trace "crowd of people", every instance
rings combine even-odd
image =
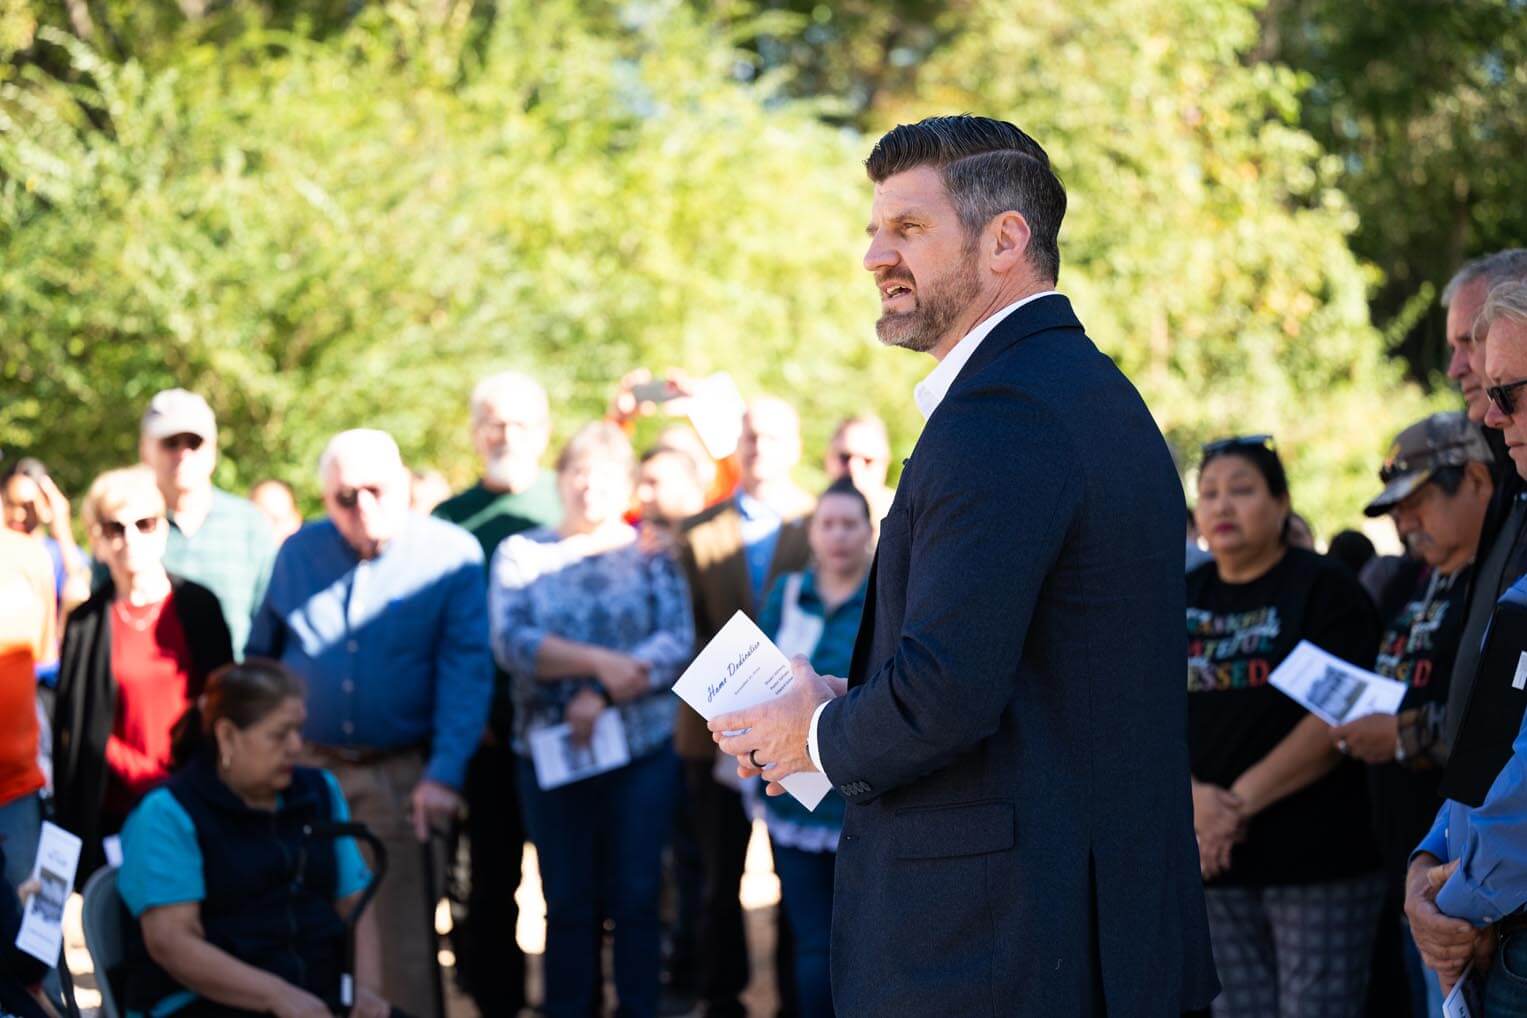
[[[609,975],[624,1014],[742,1014],[749,956],[738,895],[753,817],[767,817],[785,900],[779,935],[779,989],[793,1014],[831,1015],[827,970],[832,861],[844,805],[835,795],[814,813],[765,799],[722,766],[703,722],[668,691],[699,646],[739,609],[754,617],[790,651],[843,671],[856,634],[891,453],[884,423],[866,414],[842,422],[823,458],[831,486],[818,500],[792,480],[803,450],[796,410],[770,396],[739,405],[735,450],[716,458],[678,415],[639,456],[631,444],[640,417],[679,408],[691,382],[675,371],[656,401],[645,373],[621,379],[608,417],[579,427],[546,467],[553,412],[539,383],[512,371],[482,379],[470,393],[471,437],[482,466],[478,483],[442,501],[385,432],[359,428],[332,437],[317,465],[324,517],[303,522],[290,486],[266,479],[243,498],[213,486],[218,423],[204,399],[179,388],[156,394],[141,417],[141,462],[100,474],[80,504],[88,554],[75,545],[72,504],[34,458],[5,464],[0,572],[6,607],[0,673],[7,736],[0,785],[7,883],[25,885],[45,816],[83,838],[79,885],[101,866],[119,865],[118,889],[138,928],[120,998],[144,1013],[194,1015],[204,1006],[297,1015],[340,1008],[342,975],[353,972],[361,1013],[441,1014],[434,903],[457,889],[456,978],[484,1014],[516,1015],[528,1002],[515,896],[525,842],[535,844],[548,914],[541,1011],[584,1018],[600,1012]],[[580,745],[606,712],[618,717],[630,763],[560,787],[543,787],[530,757],[531,734],[564,723]],[[345,954],[347,922],[379,862],[349,836],[314,829],[357,821],[379,840],[385,875]]]
[[[189,390],[159,392],[141,416],[140,462],[101,473],[80,503],[88,551],[77,546],[71,502],[36,459],[9,462],[0,491],[0,842],[9,892],[26,884],[45,815],[83,839],[79,881],[110,865],[133,923],[120,990],[130,1009],[158,1015],[248,1012],[444,1018],[434,913],[448,886],[457,890],[456,977],[484,1015],[517,1015],[528,1003],[515,897],[525,842],[534,844],[548,911],[540,1011],[556,1018],[598,1015],[610,981],[622,1015],[743,1016],[750,957],[739,892],[753,819],[764,820],[782,893],[775,966],[781,1014],[830,1017],[834,865],[848,805],[836,790],[812,812],[741,775],[703,720],[669,691],[697,651],[739,611],[822,675],[849,675],[881,521],[896,497],[886,480],[892,453],[884,423],[867,414],[840,422],[822,461],[830,486],[815,496],[794,479],[803,452],[799,417],[788,401],[760,395],[739,408],[734,450],[713,450],[677,417],[640,453],[631,442],[640,417],[681,408],[693,385],[682,373],[622,378],[605,419],[558,422],[540,384],[512,371],[479,380],[469,398],[480,480],[449,498],[433,471],[411,471],[386,432],[359,428],[333,436],[316,464],[324,515],[304,522],[289,486],[264,480],[244,498],[213,486],[219,435],[213,408]],[[1472,970],[1492,1015],[1527,1014],[1527,387],[1527,250],[1509,250],[1466,264],[1445,290],[1451,363],[1466,409],[1429,415],[1396,435],[1365,513],[1391,519],[1405,553],[1381,557],[1358,532],[1340,533],[1320,553],[1272,434],[1232,435],[1204,445],[1192,465],[1185,551],[1187,732],[1192,814],[1224,1018],[1440,1017],[1444,996]],[[1268,682],[1302,641],[1407,687],[1400,709],[1330,725]],[[618,726],[623,760],[563,782],[549,779],[532,747],[562,725],[572,748]],[[572,435],[549,457],[554,429]]]

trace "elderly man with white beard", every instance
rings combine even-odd
[[[525,1005],[525,960],[515,938],[518,910],[515,899],[520,877],[519,861],[527,838],[519,806],[513,753],[509,746],[514,718],[508,675],[495,666],[488,731],[468,767],[465,788],[470,877],[466,917],[453,934],[462,984],[485,1015],[514,1014]],[[517,372],[503,372],[481,379],[470,397],[472,443],[482,465],[479,482],[436,507],[433,515],[463,527],[477,539],[488,564],[500,543],[512,535],[538,527],[554,526],[562,517],[554,473],[541,465],[550,434],[549,403],[543,388],[532,378]]]

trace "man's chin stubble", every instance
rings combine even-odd
[[[926,329],[919,328],[920,323],[907,320],[915,316],[900,314],[885,314],[876,323],[877,336],[883,345],[905,349],[925,354],[936,345],[937,337],[929,338]]]

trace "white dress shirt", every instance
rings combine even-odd
[[[1046,290],[1020,299],[1002,308],[979,323],[956,344],[935,367],[914,389],[914,399],[925,420],[929,419],[945,397],[963,368],[987,336],[1006,318],[1027,304],[1043,297],[1058,294],[1056,290]],[[818,747],[818,728],[821,715],[828,701],[818,706],[811,720],[808,737],[808,752],[815,769],[825,774]]]

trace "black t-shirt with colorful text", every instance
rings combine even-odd
[[[1428,567],[1398,580],[1382,595],[1380,609],[1387,620],[1373,671],[1409,686],[1401,710],[1446,703],[1452,672],[1466,618],[1470,567],[1445,576]],[[1442,801],[1439,791],[1442,769],[1422,760],[1405,763],[1388,762],[1370,766],[1369,772],[1375,830],[1387,872],[1395,889],[1401,887],[1409,856],[1430,828]]]
[[[1238,777],[1274,749],[1306,715],[1304,708],[1268,683],[1269,676],[1302,639],[1365,669],[1373,663],[1381,632],[1377,610],[1359,583],[1343,566],[1305,549],[1289,548],[1281,560],[1258,579],[1245,583],[1224,583],[1212,561],[1187,574],[1188,724],[1191,769],[1196,780],[1229,788]],[[1250,823],[1245,841],[1234,848],[1230,870],[1214,882],[1235,885],[1278,885],[1312,883],[1357,875],[1377,868],[1378,858],[1370,825],[1364,767],[1346,759],[1328,775],[1263,810]]]

